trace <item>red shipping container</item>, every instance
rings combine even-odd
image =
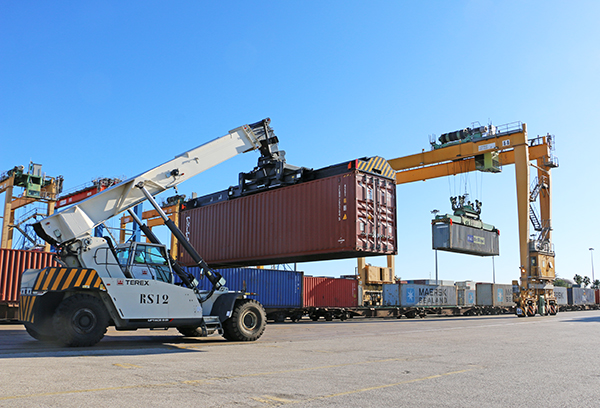
[[[595,302],[596,304],[600,304],[600,289],[596,289],[595,292]]]
[[[358,306],[358,281],[354,279],[320,277],[304,276],[304,291],[303,295],[304,301],[304,307],[345,307],[349,308]]]
[[[54,253],[24,250],[6,249],[0,249],[0,304],[17,304],[19,299],[21,274],[28,269],[41,269],[50,266],[60,266],[54,260]]]
[[[392,179],[358,170],[350,170],[345,173],[216,203],[182,211],[180,218],[180,228],[206,262],[213,267],[248,266],[397,254],[396,227],[396,187]],[[178,261],[187,266],[194,264],[190,256],[180,246]]]

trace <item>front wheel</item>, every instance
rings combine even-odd
[[[31,323],[25,323],[24,325],[27,332],[30,336],[39,341],[44,342],[49,342],[56,341],[56,337],[52,334],[44,332],[43,330]]]
[[[254,341],[261,337],[266,327],[266,314],[264,309],[260,303],[253,299],[237,300],[230,318],[223,322],[223,335],[227,340],[236,341]]]
[[[98,298],[91,295],[79,293],[72,296],[68,297],[61,302],[54,313],[53,320],[54,331],[59,341],[66,346],[80,347],[91,346],[99,342],[104,336],[106,332],[109,320],[108,313],[102,301]]]

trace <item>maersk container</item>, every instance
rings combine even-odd
[[[401,285],[399,284],[382,284],[382,302],[383,306],[391,306],[395,307],[400,306],[401,302],[400,303]]]
[[[513,286],[506,284],[480,283],[476,283],[476,304],[479,306],[505,306],[509,307],[515,305],[513,298]]]
[[[558,305],[567,305],[568,303],[567,288],[565,287],[557,287],[555,286],[553,292],[554,290],[554,295],[556,299]]]
[[[437,222],[432,224],[432,249],[482,256],[492,256],[499,255],[499,235],[497,231],[490,231],[455,223],[450,220],[449,222]]]
[[[358,306],[358,280],[353,279],[322,277],[304,276],[304,307],[339,308],[349,308]]]
[[[353,169],[341,174],[193,208],[193,201],[180,213],[180,228],[209,265],[216,267],[264,265],[397,254],[396,227],[396,187],[393,179]],[[179,262],[185,265],[193,265],[192,257],[180,250]]]
[[[460,306],[472,306],[476,304],[476,290],[468,289],[457,288],[457,304]]]
[[[415,306],[419,307],[424,306],[456,306],[457,302],[456,295],[456,286],[428,285],[405,284],[407,285],[401,285],[401,306],[406,307]]]
[[[587,288],[581,288],[573,287],[571,288],[567,288],[567,297],[569,305],[590,305],[595,304],[595,294],[593,289]]]
[[[225,286],[231,290],[257,294],[249,297],[258,300],[266,309],[291,308],[301,308],[303,300],[302,294],[303,288],[303,272],[295,271],[263,269],[253,268],[232,268],[217,270],[226,280]],[[207,278],[198,279],[200,289],[209,290],[213,287]],[[184,269],[193,274],[196,278],[200,278],[200,269],[196,267],[186,267]],[[180,281],[178,277],[175,281]]]
[[[28,269],[41,269],[50,266],[60,266],[54,260],[54,253],[26,250],[4,249],[0,249],[0,304],[4,304],[17,305],[19,300],[21,274]]]
[[[433,285],[450,286],[455,285],[455,282],[450,280],[444,280],[426,279],[420,279],[416,280],[407,280],[406,282],[410,284],[429,285]]]

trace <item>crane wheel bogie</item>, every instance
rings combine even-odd
[[[65,298],[58,306],[55,312],[52,320],[55,334],[59,342],[67,346],[82,347],[91,346],[97,343],[104,337],[109,323],[109,315],[102,301],[93,295],[81,293],[77,293]]]
[[[236,341],[254,341],[260,338],[266,327],[266,314],[264,309],[260,303],[252,299],[236,300],[230,319],[229,318],[223,322],[223,335],[227,340]]]

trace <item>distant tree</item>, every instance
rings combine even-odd
[[[582,282],[583,282],[583,278],[579,274],[575,274],[574,278],[573,279],[577,285],[581,286]]]
[[[570,283],[565,280],[561,278],[558,278],[554,280],[554,286],[561,287],[570,287]],[[599,282],[600,284],[600,281]]]
[[[600,280],[597,279],[593,282],[592,287],[595,289],[599,289],[600,287]]]
[[[591,279],[587,276],[585,276],[582,281],[584,286],[585,287],[586,287],[591,283]]]

